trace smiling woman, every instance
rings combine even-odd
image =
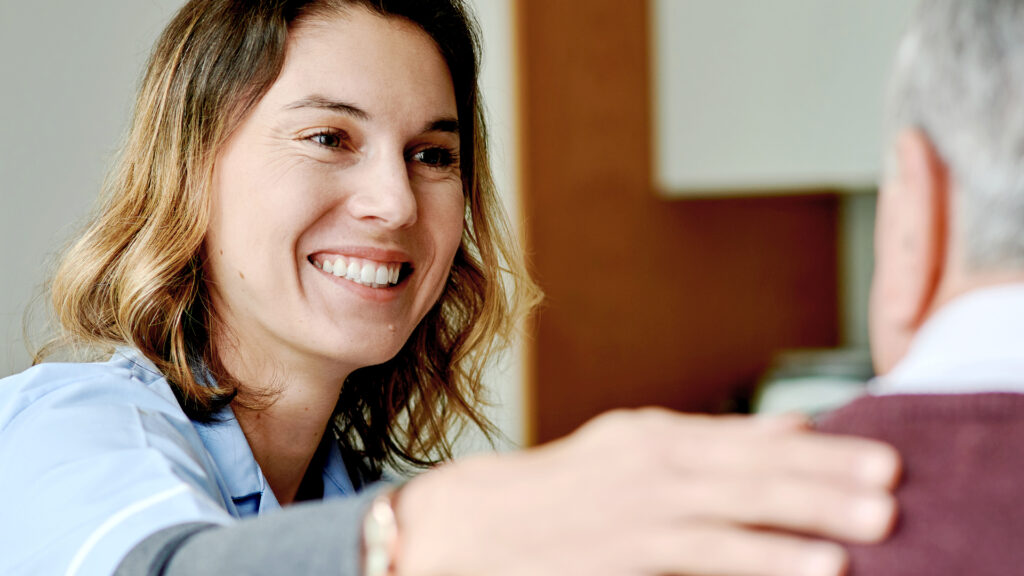
[[[887,489],[897,469],[892,451],[868,441],[816,437],[792,421],[758,422],[688,417],[657,410],[607,415],[560,443],[511,455],[489,455],[437,467],[399,487],[381,479],[383,467],[428,467],[449,459],[451,432],[468,423],[490,429],[481,412],[481,368],[540,297],[511,238],[490,180],[481,103],[477,93],[478,51],[473,23],[460,0],[192,0],[172,19],[154,50],[137,100],[134,123],[96,218],[64,257],[51,288],[61,332],[38,356],[39,364],[0,383],[0,573],[89,575],[338,574],[345,576],[517,576],[701,574],[838,574],[844,555],[836,545],[770,531],[776,529],[863,541],[883,536],[894,511]],[[42,361],[64,347],[92,350],[96,361],[60,364]]]
[[[161,420],[193,422],[170,440],[195,457],[169,463],[207,480],[198,487],[235,517],[339,493],[379,479],[383,466],[426,466],[450,457],[451,432],[467,421],[489,431],[481,406],[480,374],[489,350],[506,342],[519,318],[539,297],[510,238],[490,177],[481,107],[477,92],[478,56],[476,33],[459,2],[300,1],[251,3],[228,0],[196,0],[183,7],[155,46],[137,102],[134,124],[95,221],[64,257],[51,289],[62,332],[37,355],[37,363],[69,346],[89,350],[111,361],[68,369],[44,363],[4,384],[3,405],[25,404],[4,421],[30,422],[32,429],[49,427],[48,418],[34,415],[59,397],[79,408],[59,429],[81,435],[105,394],[122,397],[106,420],[111,430],[151,445],[150,424],[125,420],[142,405],[138,394],[167,397],[173,404],[145,410]],[[182,519],[142,510],[131,517],[149,527],[121,534],[121,525],[83,522],[77,564],[107,573],[134,539]],[[125,485],[103,504],[113,513],[149,500],[135,478],[173,491],[176,482],[128,456],[117,462]],[[148,450],[141,445],[95,438],[78,465],[94,471],[93,460]],[[180,508],[196,495],[183,491],[167,502]],[[52,568],[65,557],[27,560]],[[108,491],[120,486],[107,477],[96,477]],[[29,513],[41,504],[31,498],[20,506]],[[251,480],[242,481],[232,465],[243,467]],[[1,567],[20,560],[15,553],[0,560]],[[26,554],[39,535],[26,535]],[[136,390],[130,381],[140,377],[148,384]],[[100,383],[83,382],[91,369]],[[217,455],[233,451],[231,465]]]
[[[286,447],[290,458],[277,451],[255,455],[279,500],[289,502],[301,484],[304,459],[313,453],[345,382],[356,369],[391,361],[443,293],[461,240],[466,204],[459,165],[443,158],[456,158],[459,150],[458,116],[451,76],[431,37],[413,23],[354,9],[327,25],[308,25],[294,28],[278,79],[224,143],[216,159],[211,186],[211,213],[203,248],[203,267],[211,309],[218,313],[210,339],[227,374],[257,391],[270,390],[269,375],[287,374],[287,383],[276,388],[272,405],[234,411],[249,439],[256,436]],[[407,449],[400,452],[415,461],[425,457]],[[386,391],[390,382],[382,378],[372,383]],[[426,379],[415,384],[428,387],[436,384]],[[313,418],[289,418],[313,411]],[[346,275],[332,273],[343,264]],[[322,267],[333,261],[331,274]],[[391,406],[392,416],[404,406]],[[256,419],[256,415],[284,417]]]
[[[294,2],[248,8],[249,21],[234,20],[232,2],[191,2],[168,27],[154,53],[137,105],[135,127],[99,218],[64,259],[53,286],[54,302],[66,332],[39,357],[68,342],[108,348],[130,344],[166,375],[189,416],[206,420],[232,401],[244,429],[248,407],[259,413],[289,409],[291,394],[321,395],[313,405],[331,411],[375,476],[384,462],[425,465],[449,454],[447,430],[459,415],[487,428],[477,409],[479,372],[493,338],[509,336],[515,321],[536,299],[536,292],[508,236],[488,171],[483,122],[476,91],[476,42],[458,7],[437,11],[409,2]],[[369,403],[362,387],[380,389],[391,404]],[[499,270],[503,262],[519,289],[506,291]],[[347,395],[335,402],[345,380]]]

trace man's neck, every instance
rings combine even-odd
[[[941,394],[992,392],[1023,392],[1024,388],[1020,375],[1024,373],[1024,280],[1017,282],[989,282],[959,295],[937,309],[915,333],[907,351],[889,371],[873,382],[872,389],[873,394]]]
[[[948,303],[970,292],[986,288],[1007,284],[1017,284],[1024,283],[1024,270],[1015,269],[991,270],[967,270],[960,266],[945,274],[937,290],[926,318],[931,316]]]

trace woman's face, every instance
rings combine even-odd
[[[243,362],[270,360],[289,370],[346,371],[383,362],[394,356],[443,291],[463,230],[464,202],[458,158],[459,147],[457,110],[449,71],[433,40],[414,24],[353,8],[345,16],[304,23],[290,33],[285,63],[278,79],[225,143],[216,160],[212,193],[212,215],[205,242],[205,271],[214,309],[227,331],[228,352]]]

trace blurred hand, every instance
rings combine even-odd
[[[477,457],[441,467],[412,480],[403,490],[396,506],[402,537],[398,576],[645,576],[649,575],[834,576],[844,573],[846,561],[842,547],[824,539],[871,543],[885,537],[895,518],[895,502],[890,493],[900,470],[895,450],[872,441],[811,433],[799,418],[692,417],[660,409],[612,412],[595,419],[564,440],[515,454]]]

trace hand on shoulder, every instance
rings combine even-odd
[[[397,574],[401,576],[481,574],[492,576],[612,576],[677,574],[838,576],[845,568],[845,554],[839,545],[822,539],[873,543],[889,532],[897,509],[890,492],[899,474],[899,456],[887,446],[866,440],[818,434],[807,430],[800,419],[690,416],[659,409],[614,411],[597,418],[563,440],[515,454],[483,456],[444,466],[411,481],[404,490],[397,509],[403,536]]]

